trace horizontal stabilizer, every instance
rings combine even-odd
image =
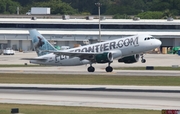
[[[20,60],[40,60],[43,61],[48,59],[42,58],[23,58]]]

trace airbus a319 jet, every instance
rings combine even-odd
[[[52,45],[35,29],[31,29],[30,31],[29,29],[30,36],[32,40],[33,45],[38,57],[32,58],[25,58],[23,59],[30,60],[30,63],[45,65],[66,66],[74,66],[79,65],[90,64],[91,65],[87,68],[88,72],[93,72],[96,70],[95,69],[92,65],[95,63],[108,63],[108,65],[106,68],[106,72],[113,72],[113,68],[109,65],[113,62],[113,60],[117,59],[119,63],[120,62],[128,63],[128,64],[137,62],[141,55],[141,61],[142,63],[146,62],[146,61],[141,54],[148,51],[156,48],[160,46],[161,45],[161,41],[157,39],[150,35],[138,35],[121,38],[92,44],[87,45],[69,49],[63,50],[58,50]]]

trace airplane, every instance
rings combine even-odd
[[[30,63],[45,65],[66,66],[72,66],[89,64],[90,65],[87,69],[88,72],[93,72],[96,70],[95,69],[92,65],[92,64],[97,63],[108,63],[108,65],[105,70],[107,71],[105,72],[113,72],[113,68],[109,65],[116,59],[119,61],[117,62],[123,62],[129,64],[137,62],[139,62],[138,61],[141,55],[141,62],[144,63],[147,61],[143,58],[143,53],[149,51],[158,47],[161,45],[161,41],[157,39],[156,39],[152,36],[147,34],[130,36],[107,41],[101,42],[96,43],[68,49],[64,50],[58,50],[52,45],[35,29],[32,29],[28,31],[32,40],[33,46],[38,56],[39,57],[31,58],[23,58],[23,60],[30,60]]]

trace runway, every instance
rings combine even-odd
[[[49,105],[68,106],[83,106],[92,107],[113,108],[117,108],[140,109],[160,110],[165,109],[180,109],[180,87],[174,87],[144,86],[110,86],[96,85],[92,86],[88,85],[36,85],[31,85],[25,84],[27,85],[16,84],[18,85],[10,84],[0,84],[0,103],[6,103],[29,104]]]
[[[144,54],[144,58],[146,59],[146,63],[141,63],[140,61],[136,63],[132,64],[130,64],[118,63],[117,60],[114,60],[112,64],[111,63],[112,67],[127,67],[144,66],[169,66],[176,65],[180,66],[180,61],[179,63],[180,55],[179,57],[176,53],[175,55],[171,54]],[[30,52],[15,52],[15,55],[0,55],[0,64],[21,64],[23,65],[25,63],[30,64],[28,60],[19,60],[22,58],[32,58],[37,57],[37,56],[36,52],[32,51]],[[107,64],[94,64],[92,65],[103,66],[105,68],[106,65],[107,67]]]

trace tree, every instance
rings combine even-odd
[[[0,13],[4,13],[6,10],[6,3],[4,2],[0,2]]]
[[[11,0],[0,0],[0,13],[5,14],[16,14],[17,12],[17,7],[18,7],[22,6],[17,2],[15,2]]]
[[[99,2],[102,4],[101,9],[101,14],[108,15],[112,15],[116,14],[123,15],[137,15],[138,13],[151,11],[155,12],[156,11],[160,11],[162,12],[168,9],[170,13],[178,15],[180,14],[180,0],[0,0],[0,13],[5,13],[14,14],[16,11],[16,7],[18,6],[21,8],[20,12],[24,14],[26,12],[32,7],[38,6],[41,7],[41,6],[46,7],[51,7],[52,14],[87,14],[98,15],[98,9],[95,3]]]
[[[77,10],[73,9],[69,4],[65,3],[60,0],[49,0],[49,2],[40,2],[34,3],[34,6],[37,7],[51,7],[51,14],[77,14]]]
[[[126,0],[113,0],[115,1],[111,2],[111,5],[109,5],[105,13],[108,14],[112,14],[110,15],[114,14],[118,14],[118,13],[122,15],[123,14],[133,15],[141,12],[144,11],[145,7],[145,3],[144,0],[128,0],[130,1]]]
[[[140,17],[142,19],[159,19],[163,18],[163,12],[157,11],[146,11],[148,12],[143,12],[138,14],[137,17]]]
[[[162,11],[166,9],[171,9],[171,4],[166,2],[161,2],[163,3],[158,4],[160,3],[156,4],[154,4],[151,9],[151,10],[156,11]]]

